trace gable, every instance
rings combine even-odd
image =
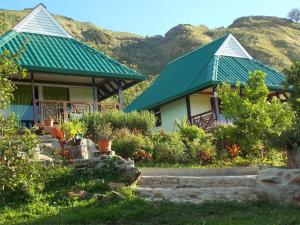
[[[217,51],[215,54],[217,56],[228,56],[242,58],[247,58],[252,59],[252,58],[248,53],[242,46],[235,38],[232,34],[229,34],[225,41]]]
[[[32,33],[47,35],[54,36],[69,38],[72,38],[70,34],[61,26],[47,10],[43,4],[39,4],[39,5],[19,23],[12,29],[15,31],[21,33],[21,32]]]

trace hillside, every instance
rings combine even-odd
[[[195,26],[187,24],[181,24],[171,29],[163,36],[156,36],[146,37],[130,33],[120,32],[115,32],[105,29],[97,27],[89,22],[79,22],[67,17],[60,16],[56,16],[59,22],[75,37],[93,46],[107,54],[137,69],[141,72],[147,74],[157,74],[166,63],[173,59],[222,35],[229,32],[233,33],[241,43],[253,57],[263,62],[280,70],[294,60],[300,60],[300,25],[289,20],[281,18],[260,16],[250,17],[244,17],[237,19],[227,28],[210,29],[203,25]],[[10,29],[28,13],[28,10],[19,11],[5,10],[0,10],[0,34],[2,34]]]

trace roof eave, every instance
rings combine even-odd
[[[142,108],[138,108],[127,110],[127,108],[125,108],[125,112],[135,111],[139,111],[152,109],[159,106],[163,105],[181,98],[185,96],[193,93],[202,89],[208,88],[208,87],[217,85],[217,82],[215,81],[209,81],[202,84],[201,85],[189,90],[182,93],[169,98],[151,105]]]
[[[268,89],[272,91],[290,91],[293,89],[291,88],[287,88],[282,85],[267,85]],[[233,87],[235,87],[237,84],[237,82],[232,82],[220,81],[216,81],[215,84],[218,85],[222,84],[223,83],[227,83]],[[245,86],[245,84],[243,83],[239,83],[242,85],[240,86]]]
[[[147,79],[147,77],[143,75],[139,74],[131,74],[111,73],[105,73],[93,71],[73,70],[60,68],[56,68],[42,67],[25,65],[21,65],[21,66],[29,71],[34,72],[38,72],[55,73],[70,76],[74,75],[77,76],[94,77],[122,79],[134,80],[138,80],[142,81]]]

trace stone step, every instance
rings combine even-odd
[[[245,167],[223,168],[159,168],[150,167],[146,168],[139,168],[141,171],[143,176],[232,176],[251,175],[257,175],[259,170],[258,167]]]
[[[137,194],[138,194],[146,200],[155,201],[168,200],[172,202],[191,203],[198,204],[209,201],[238,201],[253,200],[257,200],[257,196],[253,188],[249,187],[231,187],[223,188],[225,187],[214,188],[216,187],[210,188],[151,188],[137,187],[136,190]]]
[[[156,188],[198,188],[221,187],[254,187],[256,182],[257,175],[245,175],[241,176],[205,176],[201,177],[187,176],[142,176],[139,180],[137,184],[139,187]]]

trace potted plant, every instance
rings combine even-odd
[[[70,144],[79,145],[80,145],[82,137],[83,134],[85,129],[84,128],[83,124],[78,120],[76,120],[72,121],[66,122],[61,125],[61,129],[63,132],[65,136],[65,138]]]
[[[45,125],[48,127],[53,127],[54,119],[53,120],[52,116],[49,115],[46,119],[45,121]]]
[[[110,123],[102,123],[104,124],[99,124],[97,125],[95,130],[96,134],[96,139],[98,142],[98,147],[100,152],[102,153],[106,153],[111,151],[112,140],[113,136],[113,131],[111,126]]]

